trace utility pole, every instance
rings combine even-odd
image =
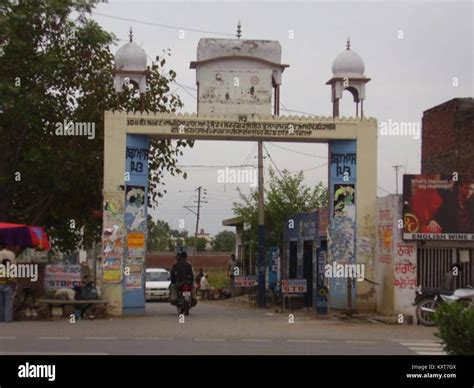
[[[396,193],[398,196],[398,172],[399,168],[404,167],[401,165],[396,165],[392,167],[395,168],[396,176]]]
[[[196,256],[197,238],[198,230],[199,226],[200,214],[201,201],[203,203],[207,203],[207,201],[203,201],[201,198],[201,192],[202,186],[200,186],[196,189],[198,192],[198,201],[193,201],[198,203],[197,204],[197,213],[196,226],[195,233],[194,246],[193,263]],[[204,196],[206,194],[206,190],[204,188],[203,192]]]
[[[190,211],[197,216],[196,221],[196,223],[193,248],[193,258],[192,262],[194,265],[195,256],[196,258],[197,244],[197,237],[199,225],[201,203],[207,203],[207,201],[203,201],[201,198],[201,194],[202,186],[200,186],[195,190],[198,191],[198,200],[193,202],[197,203],[197,206],[185,206],[183,207]],[[194,208],[197,207],[197,212],[196,212],[190,208]],[[203,195],[205,195],[207,190],[203,189]]]
[[[259,307],[266,307],[265,275],[265,236],[264,213],[264,180],[263,157],[263,142],[258,140],[258,189],[259,193],[258,210],[258,303]]]
[[[198,199],[197,204],[198,202],[197,208],[197,212],[196,225],[195,232],[193,256],[193,263],[194,261],[196,256],[197,238],[198,229],[199,225],[200,213],[201,193],[201,191],[202,187],[200,185],[197,189],[198,193]]]

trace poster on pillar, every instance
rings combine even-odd
[[[126,238],[126,244],[124,249],[125,257],[123,269],[124,274],[123,281],[123,300],[124,314],[144,313],[145,304],[144,290],[145,282],[145,266],[148,198],[148,163],[149,141],[148,136],[127,135],[126,154],[125,210],[124,214]]]
[[[102,272],[102,282],[106,284],[109,283],[120,283],[122,280],[122,266],[123,250],[124,228],[124,204],[123,191],[109,192],[104,193],[103,216],[103,226],[102,245],[103,249]]]
[[[355,246],[356,236],[356,171],[357,161],[355,140],[342,140],[329,142],[329,161],[330,165],[329,184],[329,197],[330,215],[328,242],[328,267],[343,268],[343,271],[326,271],[329,282],[329,299],[331,308],[345,309],[349,307],[348,287],[351,286],[351,307],[356,308],[356,278],[349,279],[350,271],[346,270],[352,265],[356,264]]]

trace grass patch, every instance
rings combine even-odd
[[[209,270],[208,272],[207,270],[208,278],[208,279],[212,287],[217,288],[227,288],[228,286],[228,280],[227,271],[219,270]]]

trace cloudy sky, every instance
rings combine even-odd
[[[129,26],[133,27],[135,42],[145,49],[150,58],[160,55],[163,49],[171,49],[172,55],[167,65],[177,72],[177,84],[172,87],[185,103],[185,112],[196,112],[195,70],[189,69],[189,62],[196,59],[196,47],[201,37],[233,38],[237,22],[241,20],[244,39],[278,40],[282,47],[282,62],[291,65],[284,73],[281,94],[281,115],[302,113],[331,116],[330,87],[324,83],[332,77],[331,68],[334,58],[345,49],[346,39],[350,36],[352,47],[365,61],[365,76],[372,78],[366,87],[365,115],[376,118],[379,123],[398,122],[419,123],[425,110],[456,97],[473,97],[473,6],[471,2],[431,1],[392,2],[380,1],[309,1],[303,2],[271,1],[233,2],[228,1],[210,2],[119,1],[109,0],[109,4],[100,4],[93,13],[93,18],[120,39],[119,45],[127,43]],[[207,202],[203,208],[200,226],[213,235],[223,229],[221,220],[232,216],[232,202],[238,199],[237,184],[223,184],[218,182],[218,166],[256,164],[257,147],[254,142],[222,142],[200,141],[178,161],[188,173],[188,178],[168,177],[166,182],[169,193],[160,202],[153,216],[166,221],[175,229],[183,219],[187,230],[194,231],[195,216],[183,207],[194,204],[196,187],[203,186],[207,191]],[[420,173],[421,140],[408,136],[385,136],[378,134],[378,196],[396,192],[394,165],[402,165],[405,173]],[[320,181],[327,183],[327,145],[292,143],[265,144],[268,152],[280,170],[304,171],[306,184],[313,185]],[[340,110],[342,116],[355,116],[355,106],[349,93],[345,91]],[[249,184],[240,185],[243,192],[250,192]],[[272,165],[268,156],[264,161],[266,169]],[[180,30],[184,30],[184,39],[180,39]]]

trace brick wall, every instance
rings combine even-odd
[[[188,260],[196,270],[202,268],[205,270],[226,270],[228,261],[229,261],[231,252],[227,253],[201,253],[194,258],[192,255],[188,255]],[[176,254],[173,252],[149,252],[146,257],[146,264],[147,268],[161,268],[170,269],[176,261]]]
[[[427,174],[431,173],[452,174],[452,172],[457,172],[461,175],[469,175],[474,177],[474,98],[457,98],[434,107],[424,112],[422,122],[422,173]]]

